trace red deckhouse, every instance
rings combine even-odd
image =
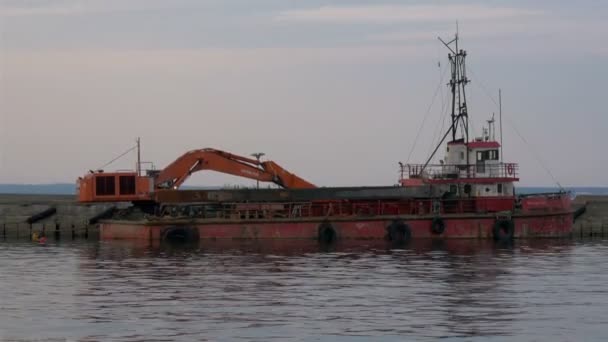
[[[488,127],[484,129],[483,136],[470,142],[460,139],[448,142],[444,159],[440,160],[439,164],[401,164],[401,178],[400,182],[403,186],[412,187],[428,184],[434,185],[438,190],[444,194],[444,198],[475,198],[482,199],[489,203],[491,199],[496,199],[505,204],[509,202],[504,199],[515,199],[515,191],[514,182],[518,181],[518,165],[514,163],[506,163],[501,161],[500,154],[500,144],[494,140],[493,128],[494,120],[488,120]],[[501,208],[508,211],[511,206],[506,206]]]

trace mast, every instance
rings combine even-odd
[[[461,137],[465,143],[469,142],[469,136],[468,113],[466,101],[466,93],[465,88],[466,84],[470,82],[466,75],[466,70],[465,61],[467,54],[465,50],[459,49],[458,40],[458,33],[456,33],[454,38],[450,41],[446,42],[439,37],[438,39],[450,50],[448,56],[451,66],[451,78],[448,84],[452,94],[452,114],[451,112],[452,123],[450,128],[452,133],[452,141],[456,141],[459,127],[461,131]]]
[[[469,143],[469,132],[468,113],[466,101],[466,93],[465,88],[466,84],[470,82],[466,75],[465,61],[467,54],[465,50],[460,49],[458,44],[459,36],[457,31],[453,39],[448,42],[446,42],[439,37],[437,38],[449,49],[448,57],[451,67],[451,77],[448,85],[450,89],[452,96],[451,124],[443,137],[425,163],[421,169],[420,174],[423,172],[438,150],[448,136],[451,131],[452,143],[461,139],[465,143]],[[467,165],[469,161],[467,152]],[[460,129],[460,137],[457,136]]]

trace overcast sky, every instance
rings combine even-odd
[[[318,185],[390,185],[397,182],[398,161],[406,161],[447,64],[447,51],[435,37],[451,37],[458,20],[462,46],[468,51],[469,109],[475,135],[496,108],[498,88],[503,89],[505,159],[520,163],[522,185],[553,185],[551,178],[537,160],[538,156],[562,184],[608,186],[606,83],[608,79],[608,1],[473,1],[162,0],[0,0],[0,183],[72,182],[80,175],[105,163],[134,144],[135,136],[142,138],[144,159],[163,167],[188,149],[214,147],[245,155],[260,151],[283,166]],[[409,161],[422,163],[428,155],[442,123],[448,87],[441,86]],[[208,173],[195,175],[187,184],[214,185],[249,182]],[[135,155],[131,154],[108,169],[133,168]]]

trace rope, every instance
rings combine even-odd
[[[419,128],[415,138],[414,143],[411,148],[407,159],[406,164],[410,162],[409,161],[418,141],[421,132],[428,118],[429,114],[441,87],[443,82],[444,77],[447,72],[448,68],[445,68],[438,85],[432,98],[431,104],[428,107],[423,120]]]
[[[137,148],[137,146],[134,146],[132,147],[120,155],[98,168],[96,169],[98,170],[102,169],[111,164],[114,162]]]
[[[471,74],[475,77],[476,81],[477,82],[472,82],[483,91],[484,91],[487,96],[492,100],[498,109],[499,105],[498,103],[487,89],[487,88],[483,83],[477,76],[470,66],[466,67],[468,68],[467,70],[471,72]]]
[[[441,138],[441,134],[444,130],[446,119],[449,115],[449,111],[450,107],[446,105],[447,103],[444,98],[443,104],[436,125],[435,131],[430,145],[426,155],[430,155],[433,149],[439,142]],[[446,93],[446,97],[450,96]]]
[[[528,143],[528,142],[519,131],[514,124],[514,123],[509,120],[507,120],[507,122],[513,129],[522,140],[529,148],[532,153],[532,154],[536,160],[545,171],[552,179],[554,183],[558,186],[561,191],[564,191],[564,189],[559,182],[554,176],[550,170],[545,164],[538,153],[536,151],[532,145]]]
[[[429,155],[432,149],[435,145],[435,141],[437,140],[440,133],[438,130],[439,128],[439,124],[441,123],[443,115],[444,115],[444,110],[446,109],[447,97],[447,93],[445,96],[443,91],[443,87],[441,87],[440,90],[441,105],[439,113],[439,116],[435,127],[435,131],[434,131],[432,140],[428,150],[427,155]],[[440,70],[439,72],[439,78],[441,84],[442,82],[442,75]],[[439,44],[438,47],[438,59],[440,58],[439,55]],[[439,67],[440,66],[440,62],[438,62]]]
[[[528,142],[516,127],[515,123],[510,120],[510,118],[506,118],[506,122],[510,125],[519,137],[529,149],[533,156],[537,162],[551,178],[561,191],[564,191],[564,189],[557,179],[554,176],[550,170],[546,165],[540,156],[536,151],[533,145],[529,144]],[[475,78],[477,82],[474,82],[477,86],[481,88],[492,101],[496,105],[497,109],[500,107],[498,103],[490,93],[487,88],[480,80],[476,75],[472,69],[473,68],[468,67],[468,69]]]

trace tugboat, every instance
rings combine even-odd
[[[501,145],[495,138],[495,122],[494,117],[487,121],[488,126],[483,128],[482,136],[470,139],[465,87],[470,81],[466,75],[465,60],[467,53],[458,47],[458,33],[449,43],[439,39],[450,51],[448,57],[451,68],[451,78],[448,84],[451,94],[451,124],[425,164],[401,164],[401,184],[406,187],[414,187],[431,184],[442,195],[441,200],[435,199],[431,210],[438,216],[433,219],[431,231],[436,234],[443,234],[446,228],[445,218],[460,214],[477,213],[478,237],[491,235],[495,240],[504,241],[515,237],[566,236],[572,232],[572,213],[569,193],[563,192],[544,194],[516,195],[514,183],[518,181],[519,164],[503,162]],[[476,235],[470,221],[473,217],[466,217],[465,221],[450,219],[450,230],[454,231],[455,235],[466,236]],[[445,146],[446,156],[437,164],[429,164],[448,137],[452,137]],[[483,218],[483,214],[495,216],[494,223]]]
[[[573,227],[573,213],[568,193],[516,195],[514,183],[519,181],[519,166],[502,160],[501,145],[495,138],[494,118],[490,119],[481,137],[470,138],[465,86],[469,83],[465,66],[466,51],[459,49],[457,34],[454,39],[444,44],[450,51],[451,78],[448,85],[451,92],[451,125],[424,164],[402,164],[398,186],[374,187],[318,187],[287,171],[274,162],[252,159],[213,149],[194,150],[183,155],[161,170],[149,170],[143,176],[139,156],[134,172],[116,172],[92,171],[78,180],[78,197],[80,202],[133,202],[130,208],[118,211],[109,219],[101,221],[101,239],[167,240],[172,239],[198,240],[219,239],[316,239],[324,243],[353,239],[383,239],[397,243],[403,243],[420,238],[470,238],[509,241],[515,238],[562,237],[570,235]],[[179,190],[181,185],[193,172],[211,170],[277,184],[281,189],[261,189]],[[436,165],[430,163],[445,142],[445,157]]]

